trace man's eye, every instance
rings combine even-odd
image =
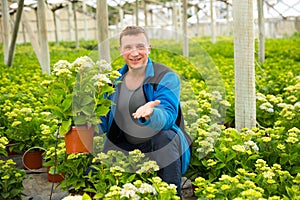
[[[141,44],[142,45],[137,45],[137,49],[141,50],[145,49],[145,45]]]
[[[133,48],[129,46],[127,47],[125,47],[125,51],[129,51]]]

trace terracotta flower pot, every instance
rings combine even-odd
[[[69,132],[65,135],[65,139],[66,149],[67,154],[76,153],[91,153],[93,149],[93,141],[94,131],[94,127],[87,128],[89,127],[86,126],[73,126]]]
[[[47,173],[48,181],[51,182],[58,183],[64,180],[64,177],[62,175],[58,174],[51,174],[49,173],[50,167],[47,167]]]
[[[29,169],[30,170],[34,169],[38,169],[42,168],[43,157],[42,156],[42,151],[34,151],[32,152],[25,152],[23,155],[23,164],[25,169]]]

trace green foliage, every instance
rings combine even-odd
[[[68,191],[71,189],[73,190],[69,191],[73,194],[84,194],[84,189],[88,187],[86,183],[86,181],[85,176],[88,169],[88,168],[92,162],[93,156],[92,154],[80,153],[76,154],[69,154],[65,156],[65,160],[64,160],[58,165],[59,172],[62,172],[63,177],[64,175],[64,179],[60,184],[60,186],[63,191]]]
[[[218,38],[216,44],[211,44],[210,38],[192,38],[189,42],[189,58],[182,57],[181,41],[167,40],[152,40],[152,50],[150,56],[152,60],[169,66],[177,72],[182,80],[182,87],[181,98],[188,131],[194,139],[191,165],[186,175],[194,181],[197,197],[201,199],[231,199],[235,198],[248,199],[262,198],[283,199],[299,199],[299,183],[300,164],[298,160],[299,144],[299,128],[300,66],[300,37],[296,33],[293,37],[280,39],[266,39],[265,47],[266,58],[264,63],[256,62],[257,117],[258,129],[238,131],[234,129],[234,55],[233,38],[227,37]],[[49,81],[53,79],[42,74],[35,56],[29,44],[17,45],[13,67],[0,66],[1,89],[0,104],[0,135],[6,135],[10,142],[14,136],[11,132],[14,120],[8,113],[13,113],[13,109],[29,108],[40,113],[44,110],[43,106],[50,99],[47,92]],[[93,55],[97,43],[93,41],[81,41],[80,48],[75,49],[74,42],[62,42],[60,46],[50,43],[51,67],[60,60],[74,60],[79,57],[87,55]],[[103,186],[100,179],[112,186],[118,182],[115,177],[106,167],[96,165],[95,169],[99,175],[99,181],[93,176],[89,179],[99,185],[99,190],[103,188],[111,195],[124,189],[125,178],[120,178],[116,188]],[[56,87],[56,93],[52,106],[48,105],[58,116],[63,117],[70,107],[70,96],[64,96],[65,85],[59,83]],[[113,69],[118,69],[125,63],[118,53],[117,41],[113,40],[111,54],[113,59],[112,65]],[[83,108],[91,103],[92,99],[87,97],[80,99],[75,103],[83,107],[82,112],[88,114],[91,110]],[[52,136],[57,127],[50,125],[50,120],[43,136],[45,141]],[[132,181],[141,178],[135,173],[124,173],[124,177]],[[66,131],[72,122],[65,120],[63,127]],[[74,180],[74,184],[80,188],[85,187]],[[104,114],[109,110],[101,108],[102,113],[96,114]],[[106,171],[101,178],[99,169]],[[137,189],[141,185],[133,184]],[[215,121],[221,122],[215,125]],[[154,183],[147,179],[148,183]],[[63,106],[54,107],[59,104]],[[0,58],[4,59],[1,53]],[[78,90],[78,95],[82,95]],[[34,127],[38,125],[29,125]]]
[[[186,175],[190,175],[195,178],[193,183],[196,187],[196,197],[203,199],[227,199],[240,198],[244,199],[257,198],[285,197],[289,199],[299,198],[300,193],[298,191],[294,193],[290,192],[299,189],[299,178],[300,172],[298,154],[300,148],[299,144],[300,134],[300,130],[295,127],[286,132],[283,128],[272,129],[270,128],[265,130],[257,128],[251,130],[245,129],[240,132],[231,128],[221,130],[219,136],[214,129],[210,127],[204,128],[199,126],[197,140],[194,140],[195,147],[190,169]],[[195,177],[196,169],[198,172]]]
[[[49,167],[49,173],[52,174],[59,174],[63,175],[65,170],[63,167],[62,163],[67,159],[65,143],[65,141],[60,139],[56,142],[58,143],[57,146],[52,146],[47,148],[46,152],[44,152],[44,157],[45,161],[43,164],[43,166]]]
[[[0,191],[1,191],[0,195],[0,199],[21,199],[22,193],[24,189],[23,185],[23,181],[25,178],[25,174],[26,174],[24,170],[18,169],[15,165],[17,164],[11,159],[7,159],[4,161],[5,160],[0,160],[0,175],[1,179],[0,184]],[[0,137],[0,154],[5,155],[6,157],[7,153],[5,147],[8,143],[8,139],[4,137]]]
[[[2,65],[0,66],[1,70],[0,74],[1,80],[0,86],[1,90],[0,103],[0,135],[6,136],[10,142],[16,143],[9,149],[17,152],[24,151],[34,146],[44,147],[49,143],[54,142],[54,140],[50,141],[57,127],[57,123],[49,118],[49,113],[45,109],[45,104],[47,97],[46,88],[40,83],[49,79],[43,74],[37,65],[30,65],[31,59],[27,58],[29,65],[24,67],[24,59],[22,65],[15,67],[11,67],[9,68]],[[26,46],[21,46],[27,50]],[[28,55],[25,54],[23,58]]]
[[[87,177],[89,187],[85,191],[93,194],[93,199],[129,199],[133,198],[150,199],[180,199],[176,195],[176,185],[168,185],[155,175],[159,168],[155,161],[150,160],[139,150],[130,151],[127,155],[120,151],[111,150],[106,153],[99,153],[94,159]]]

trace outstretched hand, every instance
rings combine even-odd
[[[153,113],[154,109],[154,107],[158,105],[159,103],[160,105],[160,100],[154,100],[156,101],[152,101],[148,102],[142,106],[137,109],[135,113],[132,114],[132,116],[136,119],[141,118],[145,118],[147,120],[150,118]]]

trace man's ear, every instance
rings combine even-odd
[[[120,55],[122,55],[121,46],[119,46],[119,51]]]
[[[151,47],[152,48],[150,44],[148,49],[147,47],[147,54],[149,55],[151,51]]]

